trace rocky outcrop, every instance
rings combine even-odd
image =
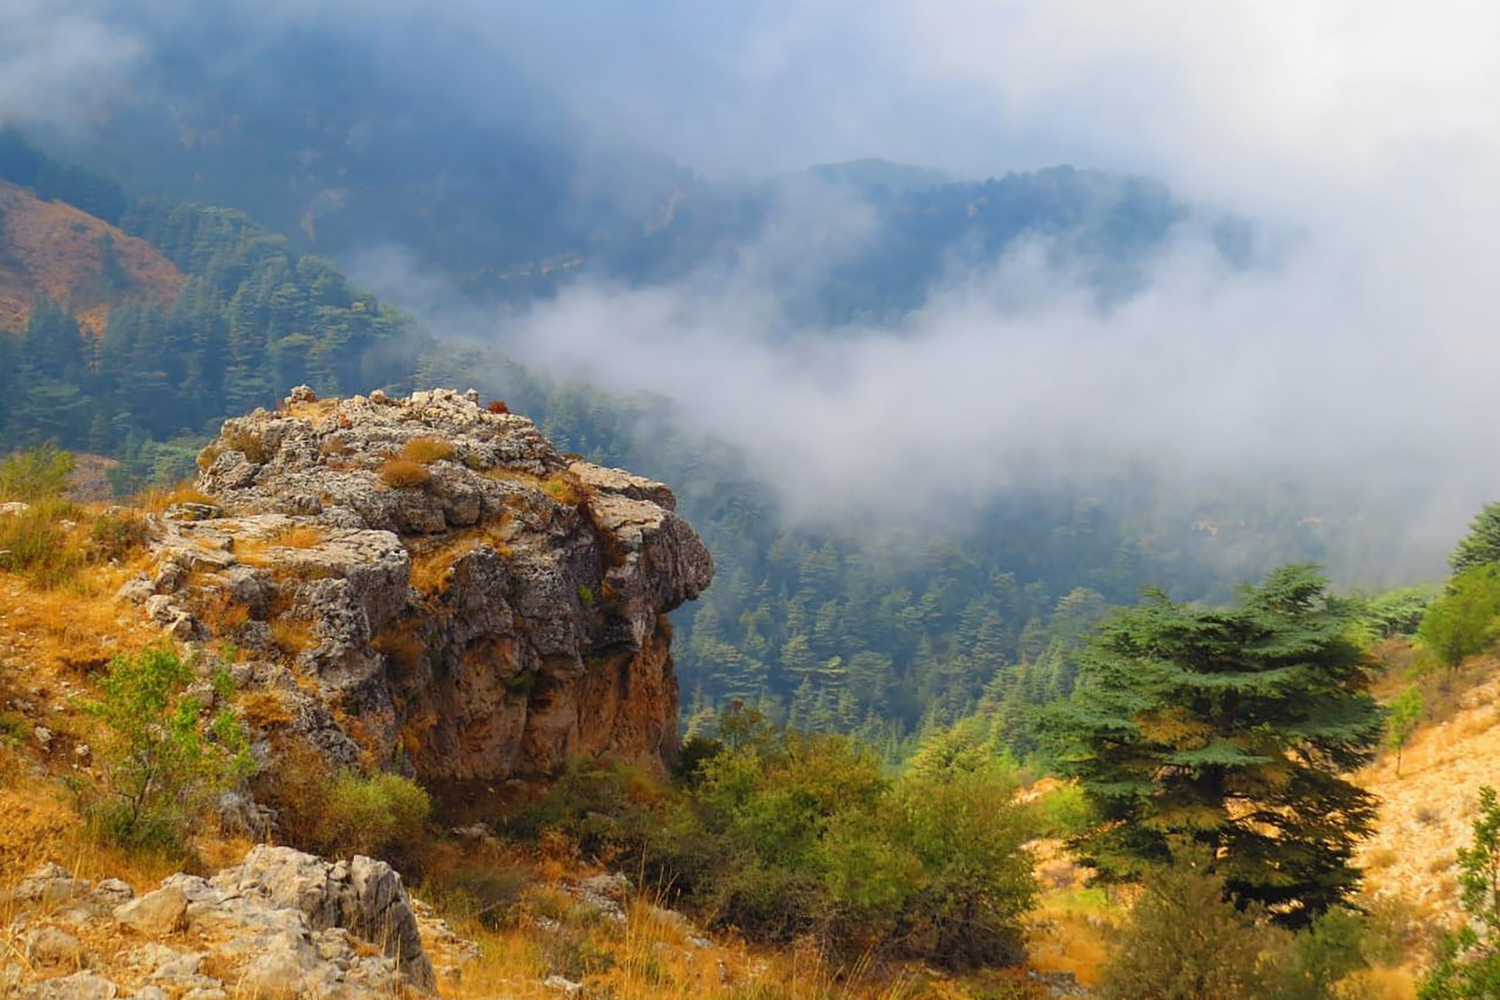
[[[200,459],[199,497],[173,507],[153,522],[156,569],[122,590],[179,639],[230,639],[248,653],[234,679],[276,702],[259,722],[297,733],[338,763],[400,761],[431,782],[489,780],[545,773],[571,753],[611,752],[641,761],[659,760],[675,742],[678,700],[666,613],[708,586],[712,560],[662,484],[561,456],[526,418],[480,407],[477,395],[438,390],[395,401],[380,395],[320,401],[297,389],[282,408],[229,421]]]
[[[436,981],[416,914],[397,874],[384,863],[361,857],[332,864],[287,848],[258,846],[239,864],[208,879],[184,874],[172,875],[153,891],[134,899],[125,884],[109,880],[94,885],[53,864],[38,869],[13,891],[6,911],[15,913],[13,928],[26,946],[28,982],[18,973],[9,994],[0,980],[0,994],[31,998],[192,996],[200,999],[246,996],[354,1000],[401,995],[403,987],[431,993]]]

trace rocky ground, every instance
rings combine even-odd
[[[110,998],[221,1000],[230,997],[306,997],[345,1000],[431,990],[436,982],[433,965],[422,945],[423,931],[398,875],[385,863],[358,856],[349,862],[330,863],[290,849],[260,845],[239,864],[207,879],[178,873],[147,894],[136,896],[129,885],[115,878],[92,882],[74,877],[59,864],[43,865],[20,882],[5,898],[11,955],[0,972],[0,995],[45,1000],[106,1000]],[[443,927],[428,926],[427,936],[443,937]]]

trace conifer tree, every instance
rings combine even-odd
[[[1313,566],[1301,565],[1278,569],[1260,588],[1247,588],[1235,607],[1208,609],[1174,603],[1159,592],[1107,622],[1084,655],[1078,692],[1071,702],[1050,712],[1045,723],[1060,770],[1078,780],[1101,822],[1073,843],[1081,858],[1109,879],[1135,878],[1148,864],[1170,862],[1174,836],[1209,851],[1235,899],[1265,904],[1285,923],[1299,925],[1352,893],[1361,877],[1352,860],[1356,842],[1371,830],[1376,800],[1343,776],[1370,761],[1383,736],[1383,712],[1368,692],[1370,670],[1364,654],[1346,638],[1351,612],[1326,595],[1326,583]]]

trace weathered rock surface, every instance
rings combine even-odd
[[[481,409],[477,395],[437,390],[394,401],[379,395],[319,401],[299,388],[281,409],[231,420],[203,455],[197,489],[213,502],[182,504],[153,521],[156,572],[127,586],[154,620],[183,640],[230,639],[252,655],[235,681],[270,692],[280,705],[278,724],[314,745],[337,765],[402,762],[428,781],[457,782],[544,774],[570,754],[610,752],[641,761],[659,760],[676,742],[678,699],[666,612],[694,597],[712,580],[712,559],[662,484],[560,456],[527,418]]]
[[[54,865],[38,870],[11,894],[17,928],[22,928],[31,981],[13,983],[12,994],[27,998],[196,997],[260,996],[355,1000],[402,995],[403,988],[432,991],[436,983],[416,914],[397,874],[384,863],[358,856],[349,862],[329,863],[294,850],[259,845],[242,862],[208,879],[182,874],[172,876],[151,892],[115,906],[121,892],[107,881],[94,887]],[[56,911],[59,902],[72,905],[73,911]],[[90,951],[80,937],[95,943]]]

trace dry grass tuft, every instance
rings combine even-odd
[[[404,458],[392,457],[385,460],[379,470],[379,477],[388,486],[395,488],[414,488],[424,486],[431,478],[431,474],[424,464]]]
[[[224,434],[223,438],[225,450],[238,451],[244,454],[247,460],[254,464],[263,464],[270,456],[270,452],[260,434],[244,429],[235,429]]]
[[[295,657],[315,646],[317,641],[308,623],[288,615],[279,615],[270,624],[273,642],[286,656]]]
[[[572,506],[578,506],[584,503],[587,496],[586,492],[576,477],[565,473],[548,478],[541,483],[543,491],[554,500],[560,503]]]
[[[455,449],[450,442],[438,438],[428,437],[421,437],[408,440],[397,454],[398,458],[425,465],[442,460],[451,459]]]

